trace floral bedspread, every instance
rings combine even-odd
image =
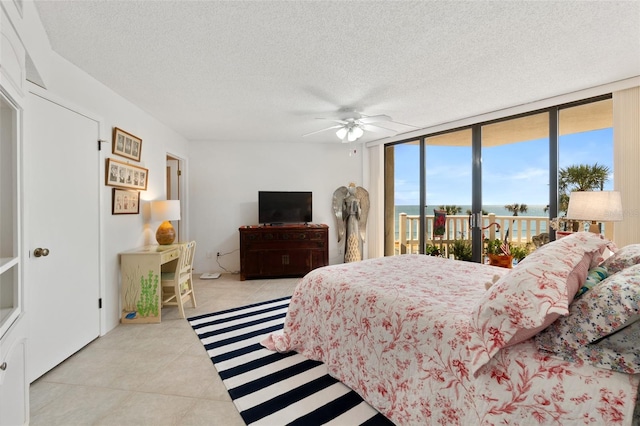
[[[311,272],[299,283],[292,298],[283,331],[272,335],[264,343],[267,347],[283,352],[294,350],[312,359],[324,362],[332,375],[359,393],[364,399],[398,425],[450,424],[467,425],[520,424],[631,424],[640,377],[563,361],[540,353],[531,339],[502,350],[474,377],[469,372],[470,356],[467,350],[469,314],[485,289],[485,283],[493,281],[494,276],[508,273],[506,269],[421,255],[402,255],[322,268]]]

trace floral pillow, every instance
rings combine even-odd
[[[617,251],[603,262],[602,262],[601,266],[606,267],[610,275],[614,274],[626,268],[640,263],[640,244],[632,244],[623,247]]]
[[[640,321],[635,321],[630,325],[598,341],[576,348],[566,348],[562,350],[547,351],[559,356],[563,359],[571,362],[586,363],[602,368],[629,374],[635,374],[640,373],[640,352],[637,348],[640,337]]]
[[[598,266],[589,270],[589,271],[585,281],[583,285],[579,289],[575,297],[579,297],[595,286],[597,284],[608,277],[608,271],[606,267],[602,266]]]
[[[537,336],[536,341],[540,349],[561,355],[573,352],[579,348],[599,340],[639,320],[640,316],[640,265],[635,265],[610,276],[572,303],[569,309],[569,315],[564,317],[560,318]]]
[[[602,259],[601,254],[610,243],[598,234],[587,232],[578,232],[540,247],[521,262],[512,270],[500,278],[483,296],[471,313],[469,349],[471,357],[471,372],[474,374],[502,348],[530,338],[545,328],[561,315],[566,315],[569,311],[569,306],[579,288],[585,280],[589,269],[596,266]]]
[[[640,321],[636,321],[629,326],[622,329],[597,342],[579,348],[576,352],[576,357],[587,363],[602,368],[629,374],[635,374],[640,373],[640,352],[638,349],[638,342],[640,342]]]

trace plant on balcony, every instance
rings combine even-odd
[[[528,242],[527,245],[523,246],[515,246],[511,248],[511,254],[514,260],[518,262],[522,261],[530,252],[530,245]]]
[[[512,268],[513,257],[511,250],[511,243],[497,239],[492,240],[486,239],[485,241],[486,249],[486,253],[489,259],[489,265],[498,266],[508,268]]]
[[[441,256],[440,248],[438,246],[429,244],[426,244],[425,249],[425,253],[426,255],[437,256]]]
[[[451,252],[457,260],[470,261],[472,260],[472,247],[469,241],[462,240],[455,240],[451,246]]]

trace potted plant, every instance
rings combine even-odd
[[[426,244],[425,249],[425,254],[438,257],[436,256],[441,256],[441,253],[439,247],[435,245]]]
[[[518,263],[524,259],[530,252],[530,243],[526,243],[528,244],[524,246],[515,246],[511,248],[511,254],[514,260]]]
[[[497,239],[491,240],[487,239],[485,240],[486,246],[486,253],[489,259],[489,263],[490,265],[508,268],[512,268],[513,258],[511,251],[511,243]]]
[[[471,244],[467,241],[463,240],[455,240],[451,246],[451,252],[457,260],[469,261],[472,260],[472,248]]]

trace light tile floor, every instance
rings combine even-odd
[[[203,346],[186,320],[179,318],[177,306],[162,309],[162,322],[158,324],[121,324],[104,336],[98,338],[61,364],[31,384],[30,391],[30,425],[119,425],[220,425],[227,426],[244,425]],[[217,280],[201,280],[194,275],[197,308],[193,310],[188,302],[184,313],[188,317],[292,295],[299,278],[240,281],[238,274],[224,274]]]

